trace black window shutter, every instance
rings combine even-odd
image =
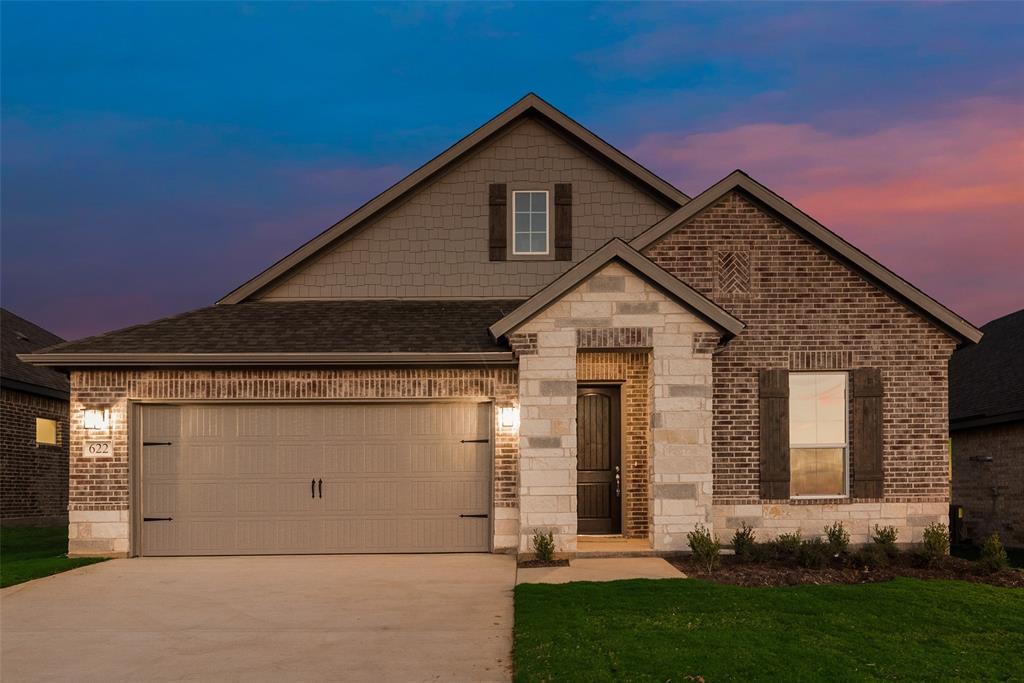
[[[788,499],[790,482],[789,431],[789,395],[788,370],[783,368],[761,369],[759,376],[760,456],[760,498],[765,499]]]
[[[883,390],[881,369],[875,368],[860,368],[853,370],[853,421],[852,440],[854,465],[852,495],[856,498],[881,498],[883,494],[884,479],[883,460]]]
[[[506,261],[507,241],[507,184],[489,184],[489,260],[494,261]]]
[[[554,187],[554,235],[555,259],[562,261],[571,261],[573,257],[572,210],[572,183],[557,183]]]

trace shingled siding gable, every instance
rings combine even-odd
[[[888,503],[945,503],[948,499],[947,395],[946,365],[956,343],[939,329],[788,228],[741,193],[732,192],[643,252],[653,261],[716,302],[747,324],[747,328],[714,357],[714,406],[713,471],[715,504],[759,504],[758,373],[761,368],[780,367],[800,370],[880,367],[885,387],[883,429],[884,500]],[[715,255],[724,251],[749,255],[749,290],[739,293],[716,291]],[[856,460],[856,444],[851,445],[851,459]]]
[[[579,261],[615,236],[628,240],[670,213],[667,207],[536,120],[526,118],[376,219],[259,295],[263,299],[307,298],[476,297],[528,297],[571,267],[574,261],[522,260],[490,261],[488,249],[488,185],[506,182],[510,191],[519,187],[554,190],[554,183],[569,182],[573,187],[573,257]]]

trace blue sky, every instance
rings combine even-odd
[[[2,304],[66,337],[76,337],[207,305],[418,166],[531,90],[693,195],[739,166],[977,324],[1024,306],[1024,275],[1010,254],[1024,249],[1024,199],[1021,195],[1024,128],[1024,4],[966,4],[539,4],[3,3],[2,10],[2,159]]]

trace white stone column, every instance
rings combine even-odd
[[[557,552],[575,552],[577,527],[576,493],[576,342],[574,330],[537,332],[537,354],[524,355],[519,358],[520,441],[520,552],[532,552],[532,537],[536,528],[553,531]]]

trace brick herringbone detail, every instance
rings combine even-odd
[[[718,292],[724,294],[747,294],[750,289],[750,257],[747,252],[739,251],[718,251],[717,259]]]

